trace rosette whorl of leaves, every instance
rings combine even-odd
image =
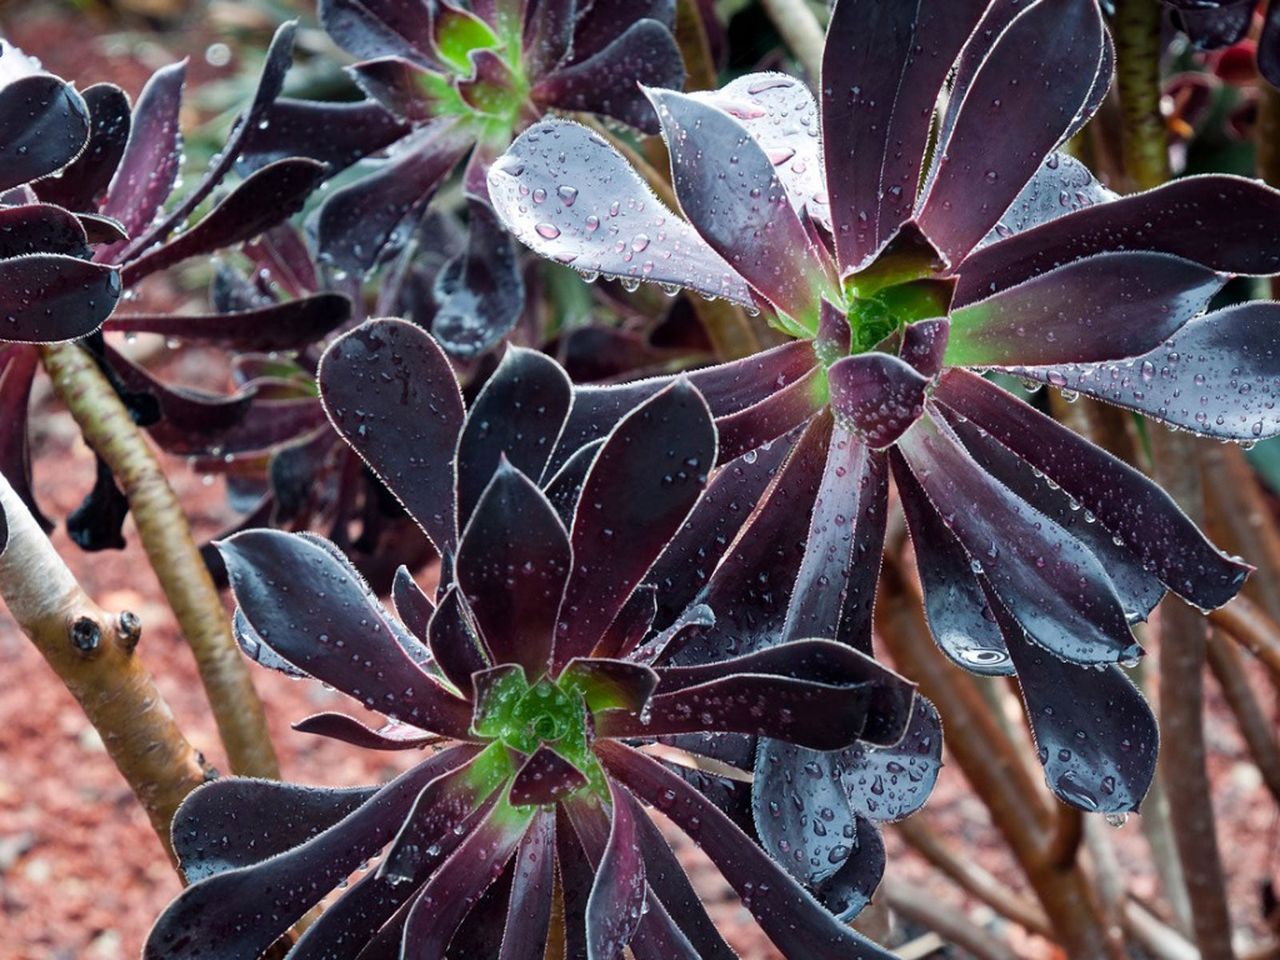
[[[1253,22],[1255,10],[1262,9],[1262,27],[1257,42],[1256,55],[1258,71],[1273,86],[1280,87],[1280,2],[1270,0],[1260,5],[1257,0],[1164,0],[1165,5],[1171,9],[1174,21],[1198,49],[1215,50],[1236,44],[1247,35]]]
[[[212,396],[164,383],[102,339],[98,330],[149,332],[189,342],[217,344],[241,350],[288,350],[316,341],[350,317],[347,297],[325,292],[286,303],[192,315],[118,313],[107,319],[123,287],[125,299],[144,278],[191,258],[247,241],[297,212],[323,176],[323,166],[310,158],[284,157],[241,180],[191,225],[188,221],[226,179],[250,129],[255,129],[280,91],[291,55],[295,25],[287,24],[276,33],[251,104],[240,117],[225,149],[188,193],[172,198],[181,167],[180,114],[185,63],[162,68],[146,84],[135,106],[113,83],[94,84],[80,94],[48,74],[29,73],[0,90],[3,139],[5,248],[0,254],[0,274],[10,322],[0,321],[0,339],[28,345],[0,346],[0,468],[33,509],[25,417],[39,353],[32,344],[79,340],[95,354],[133,414],[168,452],[183,455],[219,454],[255,439],[267,421],[277,431],[284,421],[273,408],[281,385],[268,382],[246,384],[232,396]],[[73,538],[87,549],[123,546],[120,529],[127,507],[109,471],[100,463],[96,487],[69,523]],[[0,62],[22,56],[9,49]]]
[[[1200,608],[1216,608],[1237,593],[1249,567],[1215,549],[1164,492],[1138,473],[979,375],[990,369],[1089,395],[1198,434],[1245,442],[1280,434],[1280,304],[1248,303],[1203,313],[1228,276],[1280,273],[1280,192],[1230,176],[1190,177],[1144,193],[1118,199],[1058,147],[1087,121],[1111,83],[1112,44],[1092,0],[925,2],[917,5],[838,0],[828,31],[819,105],[795,79],[775,74],[747,75],[714,94],[650,90],[671,152],[673,181],[685,219],[663,208],[622,158],[588,129],[563,121],[546,121],[528,130],[492,168],[489,191],[500,216],[525,244],[578,270],[676,284],[764,309],[798,341],[733,364],[693,374],[718,421],[721,461],[757,456],[760,443],[826,446],[789,484],[774,487],[745,531],[746,509],[723,537],[767,531],[770,500],[787,497],[811,524],[783,621],[790,635],[833,635],[868,650],[889,473],[896,481],[915,549],[930,625],[943,652],[968,671],[1019,677],[1049,785],[1062,800],[1087,810],[1125,811],[1139,804],[1153,773],[1158,734],[1150,710],[1118,666],[1141,654],[1130,629],[1169,589]],[[579,389],[572,427],[585,442],[664,383],[658,379],[623,387]],[[768,766],[756,771],[761,797],[772,797]]]
[[[333,270],[362,276],[401,248],[441,184],[466,159],[463,183],[469,201],[470,241],[436,281],[433,332],[449,352],[469,357],[495,344],[516,322],[525,296],[514,247],[488,205],[485,184],[489,163],[509,145],[513,136],[550,109],[593,113],[655,133],[657,127],[638,84],[680,87],[684,65],[672,34],[675,0],[588,3],[571,0],[483,0],[464,8],[444,0],[322,0],[320,20],[336,43],[359,60],[349,71],[369,99],[355,105],[281,100],[251,143],[255,163],[305,148],[329,164],[332,173],[384,149],[389,157],[376,171],[333,193],[320,208],[314,224],[322,261]]]
[[[319,369],[324,400],[337,428],[393,489],[447,558],[447,577],[433,603],[405,573],[394,588],[395,617],[380,605],[332,543],[307,535],[251,530],[224,543],[241,643],[261,664],[328,682],[389,719],[376,731],[343,714],[314,715],[298,728],[375,749],[434,748],[424,761],[382,788],[334,791],[231,778],[196,790],[174,820],[174,840],[191,886],[165,912],[148,938],[150,960],[256,957],[363,862],[385,850],[377,869],[364,875],[310,926],[289,955],[293,960],[385,956],[542,960],[557,875],[563,895],[567,956],[620,959],[626,946],[641,960],[733,958],[642,804],[659,809],[709,854],[780,949],[788,956],[888,957],[829,913],[771,860],[749,835],[743,782],[707,775],[646,750],[657,738],[726,739],[763,735],[825,751],[896,743],[911,724],[912,686],[854,649],[824,640],[803,640],[685,667],[671,662],[714,617],[697,605],[665,630],[653,627],[660,591],[646,582],[659,555],[698,502],[716,457],[716,431],[703,397],[686,382],[675,381],[622,418],[602,441],[552,471],[549,461],[570,411],[571,385],[561,369],[539,353],[512,348],[466,417],[452,368],[436,342],[410,323],[388,320],[367,323],[335,343]]]

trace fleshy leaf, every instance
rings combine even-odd
[[[443,452],[454,450],[464,421],[463,401],[451,365],[437,344],[418,327],[398,319],[370,321],[335,342],[326,352],[319,365],[318,380],[325,407],[337,430],[386,484],[442,552],[456,550],[457,530],[455,495],[456,478],[452,458]]]
[[[586,917],[588,960],[620,960],[643,916],[646,893],[645,865],[638,841],[636,816],[638,812],[625,796],[625,788],[610,779],[609,784],[611,803],[610,829],[587,905]]]
[[[706,296],[720,296],[744,305],[752,303],[748,284],[686,223],[664,207],[624,158],[603,137],[584,126],[565,121],[545,120],[527,129],[491,168],[488,180],[490,198],[500,218],[519,240],[541,255],[570,266],[584,274],[645,280],[690,288]]]
[[[69,84],[49,74],[37,74],[18,78],[0,88],[0,143],[5,144],[5,161],[0,170],[0,191],[7,190],[51,173],[68,164],[81,153],[90,135],[90,115],[84,100]]]
[[[1009,368],[1013,374],[1089,395],[1136,411],[1161,422],[1223,440],[1254,441],[1280,434],[1280,413],[1274,396],[1280,387],[1280,353],[1275,344],[1275,333],[1280,327],[1280,305],[1273,302],[1252,302],[1229,307],[1195,319],[1153,350],[1118,362]]]
[[[542,960],[551,918],[555,880],[554,814],[544,812],[535,819],[522,840],[514,859],[514,874],[500,952],[496,960]]]
[[[131,124],[131,110],[128,96],[117,86],[110,83],[99,83],[86,88],[81,95],[89,112],[90,122],[89,140],[82,153],[60,171],[57,177],[45,178],[32,186],[42,200],[78,212],[96,209],[123,155]]]
[[[153,333],[180,340],[232,346],[239,350],[268,351],[299,349],[322,340],[326,335],[351,318],[351,303],[344,295],[333,293],[321,293],[313,296],[249,310],[196,315],[168,314],[141,314],[119,315],[113,319],[111,330]]]
[[[875,0],[842,0],[833,11],[822,62],[822,122],[827,179],[831,195],[833,231],[842,273],[860,267],[895,234],[911,213],[935,103],[956,57],[986,5],[982,0],[959,0],[943,4],[880,3]]]
[[[998,241],[1084,208],[1113,200],[1116,196],[1100,184],[1082,161],[1060,151],[1055,151],[1048,156],[984,240],[984,244]]]
[[[954,303],[963,305],[1009,287],[1061,264],[1100,253],[1127,250],[1162,252],[1182,257],[1223,273],[1266,275],[1280,273],[1280,192],[1258,182],[1226,175],[1190,176],[1151,190],[1082,209],[988,246],[968,256],[961,270]]]
[[[440,739],[404,724],[390,723],[379,729],[375,730],[344,714],[333,712],[314,714],[294,724],[293,729],[299,732],[327,737],[366,749],[393,751],[399,750],[420,749]]]
[[[465,739],[470,725],[470,705],[442,689],[401,649],[387,615],[353,570],[338,562],[334,553],[301,536],[265,529],[238,534],[219,546],[238,605],[259,638],[285,659],[316,678],[334,685],[372,709],[425,730]]]
[[[171,903],[151,930],[144,951],[145,960],[195,960],[206,956],[209,944],[215,942],[232,956],[257,957],[337,884],[388,842],[423,787],[438,775],[459,765],[476,752],[473,747],[455,747],[437,754],[385,786],[361,807],[304,843],[256,865],[220,872],[188,888]],[[265,916],[261,907],[269,900],[273,909]]]
[[[820,258],[764,150],[734,118],[700,100],[673,91],[656,89],[647,91],[656,108],[671,155],[672,181],[682,209],[703,238],[763,296],[805,328],[816,329],[821,295],[829,289]]]
[[[461,357],[472,357],[491,347],[512,330],[519,318],[524,305],[524,286],[513,242],[486,202],[471,199],[468,249],[445,265],[435,281],[434,292],[438,307],[431,324],[432,333],[446,350]]]
[[[636,408],[615,427],[596,456],[583,485],[571,531],[575,567],[565,588],[555,649],[557,666],[590,652],[687,515],[706,485],[707,475],[715,461],[716,434],[706,402],[689,383],[680,380]]]
[[[641,19],[630,26],[599,52],[557,69],[534,84],[530,94],[536,102],[562,110],[598,113],[626,123],[647,133],[657,133],[657,127],[653,113],[641,90],[641,85],[677,88],[683,86],[685,74],[679,47],[667,26],[650,19]]]
[[[554,803],[587,785],[587,778],[582,772],[548,745],[542,744],[524,763],[511,781],[508,802],[514,806],[546,805]]]
[[[1166,493],[1145,476],[993,384],[965,371],[950,371],[940,382],[934,398],[987,432],[1034,468],[1039,470],[1088,510],[1172,590],[1201,607],[1219,607],[1238,592],[1250,567],[1216,550]]]
[[[113,268],[60,254],[34,254],[0,261],[0,340],[33,343],[51,343],[79,339],[97,330],[111,313],[121,293],[120,274]]]
[[[828,369],[831,408],[837,424],[875,450],[881,450],[895,443],[923,413],[926,389],[931,381],[898,357],[874,351],[840,359]]]
[[[1081,664],[1106,664],[1135,658],[1140,652],[1107,574],[1087,547],[989,476],[972,460],[948,426],[934,418],[925,416],[906,434],[897,447],[937,511],[966,549],[974,573],[984,572],[995,592],[1037,643],[1064,659]]]
[[[461,538],[455,568],[459,586],[465,594],[484,641],[497,663],[520,663],[532,680],[545,672],[551,653],[557,618],[573,558],[568,535],[550,503],[534,483],[504,460],[482,495]]]
[[[248,132],[239,167],[247,172],[285,158],[302,155],[326,164],[331,174],[340,172],[358,161],[389,146],[409,134],[412,129],[381,105],[372,100],[353,102],[324,102],[280,98],[273,103],[256,127]]]
[[[1025,7],[999,37],[970,83],[917,216],[922,230],[954,265],[981,241],[1036,172],[1043,160],[1058,146],[1089,97],[1104,54],[1104,29],[1097,5],[1066,0],[1040,0]]]
[[[435,612],[435,605],[430,598],[415,581],[407,566],[402,564],[397,570],[394,577],[391,597],[396,614],[414,636],[425,642],[428,635],[429,624]]]
[[[800,887],[751,839],[679,777],[665,770],[660,764],[629,747],[613,742],[597,743],[597,753],[617,778],[671,819],[708,854],[777,947],[787,956],[826,956],[834,952],[853,960],[889,960],[889,954],[840,922]]]
[[[1160,734],[1154,716],[1140,692],[1118,667],[1110,666],[1099,673],[1074,666],[1035,646],[996,600],[991,604],[1014,662],[1048,786],[1063,802],[1088,812],[1120,813],[1137,809],[1154,776]]]
[[[432,21],[428,6],[419,0],[320,0],[318,13],[321,24],[337,45],[358,59],[370,59],[390,54],[400,55],[428,66],[435,64]]]
[[[598,657],[573,659],[562,672],[557,682],[564,690],[580,692],[592,712],[614,708],[629,710],[638,713],[643,710],[658,683],[658,675],[649,667],[636,663]]]
[[[716,423],[719,441],[718,455],[721,463],[728,462],[779,438],[807,422],[824,406],[825,395],[822,371],[815,367],[805,376],[747,408],[718,419]]]
[[[947,365],[983,367],[1108,361],[1141,354],[1166,340],[1205,308],[1228,278],[1186,260],[1161,253],[1115,252],[1074,261],[950,313],[951,329],[945,359]]]
[[[456,584],[445,591],[427,629],[432,656],[451,683],[465,694],[471,691],[471,674],[489,667],[488,652],[476,631],[475,622]]]
[[[32,203],[0,208],[0,260],[35,253],[63,254],[87,260],[89,253],[86,233],[79,220],[65,209],[50,204]]]

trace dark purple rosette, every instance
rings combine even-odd
[[[216,781],[193,792],[174,821],[174,840],[190,885],[161,916],[147,944],[150,959],[257,957],[364,862],[381,858],[311,924],[289,953],[291,958],[460,957],[541,958],[558,885],[569,955],[597,958],[732,958],[646,808],[659,810],[709,854],[775,944],[788,956],[888,957],[845,925],[773,861],[754,839],[747,778],[710,773],[678,760],[688,752],[729,757],[753,739],[849,756],[903,743],[917,732],[914,687],[858,650],[820,638],[757,644],[713,659],[696,655],[718,613],[699,601],[667,623],[659,559],[683,526],[719,515],[706,484],[717,457],[716,427],[703,396],[683,379],[655,391],[592,444],[556,455],[575,399],[564,371],[542,354],[513,347],[467,412],[452,367],[440,347],[414,324],[379,319],[337,340],[319,367],[322,397],[335,426],[402,502],[446,558],[446,577],[432,599],[404,572],[393,589],[394,613],[382,606],[333,544],[311,535],[262,530],[242,532],[221,545],[238,605],[235,620],[243,649],[261,664],[328,683],[387,719],[377,730],[339,712],[309,717],[297,728],[373,749],[427,749],[424,761],[379,789],[332,790],[241,779]]]
[[[1151,710],[1120,667],[1142,654],[1131,630],[1169,589],[1197,607],[1214,609],[1236,595],[1250,567],[1216,549],[1156,484],[982,376],[990,370],[1111,402],[1177,429],[1247,443],[1280,433],[1280,304],[1255,302],[1204,312],[1229,276],[1280,273],[1280,192],[1231,175],[1192,177],[1119,199],[1060,148],[1096,110],[1111,82],[1114,47],[1092,0],[899,4],[838,0],[829,25],[819,104],[798,80],[778,74],[746,75],[713,94],[649,90],[668,144],[682,217],[662,206],[620,154],[592,130],[564,120],[547,120],[527,130],[490,170],[490,195],[498,213],[523,243],[582,272],[679,286],[761,310],[795,342],[690,376],[717,419],[721,482],[740,508],[692,546],[720,557],[729,543],[777,553],[791,565],[762,564],[759,609],[740,596],[735,609],[791,635],[830,636],[867,651],[891,474],[904,507],[934,638],[953,662],[980,675],[1018,675],[1049,786],[1063,801],[1086,810],[1118,813],[1136,808],[1153,776],[1158,736]],[[617,387],[576,389],[568,430],[576,444],[590,442],[668,382],[660,378]],[[772,804],[812,761],[832,773],[833,755],[785,757],[756,769],[757,804]],[[800,824],[770,844],[784,864],[818,843]],[[759,471],[766,458],[786,481]]]

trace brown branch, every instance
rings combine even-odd
[[[920,689],[939,708],[947,733],[947,748],[982,802],[1026,875],[1053,927],[1054,937],[1074,960],[1096,960],[1123,957],[1122,947],[1102,922],[1102,908],[1078,866],[1064,870],[1049,866],[1044,857],[1044,836],[1051,822],[1042,787],[1032,781],[1026,769],[1002,731],[976,685],[978,681],[949,662],[936,648],[925,624],[919,591],[898,570],[899,558],[890,558],[882,576],[882,596],[876,606],[876,626],[902,672],[920,684]]]
[[[1208,650],[1209,662],[1229,707],[1234,715],[1243,738],[1266,785],[1274,797],[1280,801],[1280,748],[1272,731],[1272,723],[1258,700],[1245,669],[1242,656],[1237,646],[1219,633],[1211,639]]]
[[[1008,944],[971,921],[961,911],[934,898],[921,895],[920,890],[890,875],[885,877],[878,889],[878,894],[896,911],[910,920],[938,933],[946,942],[956,945],[980,960],[1018,960],[1018,956]]]
[[[235,644],[225,610],[193,538],[185,515],[152,448],[89,353],[74,344],[41,346],[42,359],[55,392],[76,421],[86,441],[109,466],[124,491],[143,547],[195,657],[232,770],[241,775],[276,777],[279,772],[261,701],[253,688],[246,662]]]
[[[1238,595],[1226,605],[1211,612],[1208,616],[1210,622],[1221,629],[1236,642],[1260,661],[1276,681],[1280,683],[1280,623],[1268,616],[1259,605],[1242,595]]]
[[[1044,857],[1047,865],[1057,869],[1069,869],[1074,865],[1084,838],[1084,817],[1079,809],[1060,803],[1056,811],[1053,831],[1045,848]]]
[[[145,810],[170,859],[176,863],[170,839],[170,825],[177,808],[186,795],[213,774],[201,756],[183,736],[153,680],[134,653],[142,626],[133,613],[108,614],[88,598],[5,478],[0,473],[0,512],[8,522],[10,540],[0,555],[0,594],[13,617],[81,706],[112,759]]]
[[[1255,598],[1273,619],[1280,618],[1280,535],[1253,469],[1240,448],[1234,445],[1213,445],[1202,448],[1201,461],[1206,497],[1211,507],[1210,521],[1215,539],[1228,549],[1256,565],[1259,571],[1246,582],[1245,592]]]
[[[1052,929],[1044,912],[1039,906],[1003,884],[971,858],[962,856],[954,850],[923,822],[921,813],[895,824],[895,828],[907,843],[933,866],[968,893],[998,913],[1029,931],[1047,937],[1052,937]]]

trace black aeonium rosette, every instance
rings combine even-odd
[[[828,31],[819,105],[799,81],[776,73],[745,76],[713,94],[649,90],[664,130],[683,218],[664,208],[621,156],[594,132],[567,121],[545,121],[528,130],[492,168],[489,193],[504,222],[533,249],[583,272],[673,284],[760,308],[796,340],[758,356],[691,374],[717,419],[720,460],[759,474],[758,461],[792,450],[790,481],[770,486],[760,477],[745,495],[757,510],[744,509],[704,547],[712,564],[734,538],[757,542],[773,516],[805,524],[786,603],[777,603],[780,569],[773,569],[771,605],[756,621],[807,635],[832,636],[867,649],[891,474],[903,504],[935,638],[957,665],[985,675],[1018,675],[1048,783],[1061,799],[1088,811],[1134,810],[1153,776],[1158,737],[1150,709],[1119,667],[1142,653],[1130,630],[1169,589],[1200,608],[1218,607],[1237,593],[1249,567],[1215,549],[1165,493],[1140,474],[981,376],[991,370],[1097,398],[1205,436],[1248,442],[1280,433],[1280,304],[1254,302],[1203,312],[1230,276],[1280,273],[1280,192],[1231,176],[1194,176],[1119,199],[1059,147],[1087,121],[1111,85],[1113,45],[1093,0],[902,4],[839,0]],[[624,386],[576,390],[570,429],[586,443],[666,382],[658,379]],[[807,763],[831,764],[830,757],[804,756],[757,770],[757,792],[768,797]],[[798,830],[773,845],[776,853],[813,842]]]
[[[319,368],[322,396],[335,425],[420,522],[448,563],[434,603],[404,573],[395,587],[396,616],[383,608],[334,546],[312,535],[249,530],[221,545],[237,601],[237,631],[247,652],[266,666],[325,681],[388,718],[377,731],[342,713],[313,716],[298,728],[373,749],[429,748],[423,762],[382,788],[337,791],[229,778],[194,792],[175,819],[174,839],[191,885],[161,917],[148,942],[148,958],[251,957],[261,953],[366,859],[383,856],[305,931],[290,957],[542,957],[558,878],[571,954],[605,958],[732,958],[643,805],[658,809],[708,852],[774,942],[789,956],[888,956],[837,920],[766,855],[753,838],[747,784],[672,761],[681,743],[710,754],[758,735],[822,751],[891,747],[910,734],[916,700],[911,685],[850,647],[820,639],[761,645],[736,657],[681,657],[715,621],[714,611],[697,602],[661,629],[655,562],[681,526],[720,511],[701,499],[716,452],[716,431],[704,399],[687,382],[675,381],[622,417],[603,439],[549,466],[571,410],[572,389],[562,370],[541,354],[513,348],[467,414],[447,357],[426,334],[402,321],[370,321],[335,343]],[[845,857],[859,838],[845,834]]]

